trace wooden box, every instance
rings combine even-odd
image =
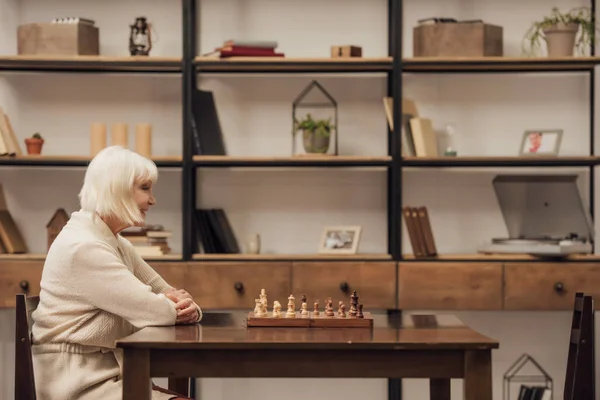
[[[362,48],[358,46],[346,45],[341,46],[331,46],[331,58],[352,57],[362,57]]]
[[[503,27],[483,23],[462,23],[446,23],[426,24],[418,26],[413,29],[413,57],[472,57],[495,56],[503,56]]]
[[[84,23],[74,24],[33,23],[19,26],[17,30],[18,50],[18,55],[99,55],[99,29],[93,25]]]

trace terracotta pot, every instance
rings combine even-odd
[[[32,138],[26,138],[25,141],[26,146],[28,154],[37,155],[37,154],[41,154],[42,147],[44,143],[44,139]]]
[[[548,57],[566,57],[573,56],[574,52],[576,36],[580,25],[576,23],[566,24],[559,23],[549,28],[544,30],[545,39],[547,44]]]

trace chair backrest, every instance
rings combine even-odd
[[[572,320],[567,363],[567,367],[564,390],[564,400],[595,400],[595,339],[594,302],[592,296],[587,296],[582,293],[576,293]]]
[[[16,294],[16,323],[15,346],[15,399],[22,400],[36,400],[35,384],[31,346],[31,327],[32,323],[31,314],[37,307],[39,303],[39,296],[30,296],[28,297],[24,294]]]

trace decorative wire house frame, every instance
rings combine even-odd
[[[551,390],[551,400],[554,398],[553,385],[553,381],[551,377],[540,365],[535,359],[528,354],[524,353],[508,368],[504,375],[503,398],[505,400],[510,400],[510,386],[511,382],[518,383],[544,383],[545,387]],[[519,371],[530,361],[541,374],[539,375],[517,375]]]
[[[334,113],[334,125],[332,131],[334,131],[334,155],[338,155],[338,109],[336,100],[316,81],[314,79],[310,84],[306,86],[293,102],[292,117],[292,155],[296,155],[296,136],[297,132],[296,125],[296,113],[297,109],[308,108],[332,108]],[[301,103],[304,99],[315,87],[327,98],[328,102],[321,102]]]

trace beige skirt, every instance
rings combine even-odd
[[[64,343],[62,344],[44,344],[32,346],[34,373],[37,399],[44,400],[122,400],[122,389],[121,368],[118,355],[111,349]],[[152,390],[152,400],[167,400],[176,398],[176,396]]]

